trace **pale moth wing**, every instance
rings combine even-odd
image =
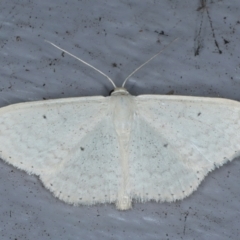
[[[129,182],[131,197],[143,202],[148,200],[163,201],[173,201],[185,198],[191,194],[196,189],[207,174],[211,171],[227,162],[232,160],[240,155],[240,102],[218,98],[189,97],[181,96],[141,95],[135,98],[135,111],[129,146]]]
[[[120,156],[118,150],[118,144],[113,124],[109,103],[109,98],[100,97],[89,97],[73,98],[50,100],[16,104],[9,106],[0,109],[0,157],[8,163],[31,174],[38,175],[45,187],[51,191],[56,197],[68,203],[77,204],[89,204],[111,202],[116,202],[118,185],[120,181]]]

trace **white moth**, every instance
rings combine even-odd
[[[173,201],[182,199],[190,195],[194,191],[209,172],[240,155],[240,102],[225,99],[178,96],[150,95],[131,96],[123,86],[129,77],[158,54],[158,53],[132,73],[124,82],[122,88],[117,88],[111,79],[103,73],[86,63],[109,79],[115,88],[111,96],[80,97],[14,104],[0,109],[0,157],[8,163],[31,174],[38,175],[44,185],[48,189],[57,197],[65,202],[76,205],[81,204],[90,205],[98,203],[115,203],[118,209],[125,210],[131,208],[133,199],[143,202],[151,200],[160,201]]]

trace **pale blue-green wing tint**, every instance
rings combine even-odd
[[[200,183],[209,172],[240,155],[240,103],[235,101],[222,99],[174,96],[144,95],[136,97],[136,109],[129,147],[129,179],[132,197],[141,201],[153,200],[160,201],[172,201],[189,196],[198,187]]]
[[[0,157],[8,163],[31,174],[35,174],[39,176],[45,186],[60,199],[66,202],[74,204],[89,204],[111,202],[115,202],[117,197],[118,185],[121,172],[119,161],[118,141],[115,133],[109,108],[109,98],[100,97],[89,97],[62,99],[16,104],[0,109]]]

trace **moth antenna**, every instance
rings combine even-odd
[[[175,38],[173,41],[168,44],[159,52],[153,56],[151,58],[141,65],[130,74],[124,81],[122,85],[122,87],[124,87],[128,79],[139,70],[148,63],[156,57],[161,53],[174,42],[179,38]]]
[[[59,47],[53,43],[47,40],[44,41],[50,44],[60,50],[71,56],[76,59],[88,66],[90,67],[104,76],[111,82],[114,88],[116,88],[116,86],[112,79],[105,74],[101,71],[90,64],[79,58],[65,50]]]

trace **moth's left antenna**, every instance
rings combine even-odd
[[[47,40],[44,41],[50,44],[60,50],[71,56],[76,59],[88,66],[92,68],[107,78],[112,84],[115,89],[116,87],[116,86],[112,79],[105,74],[101,71],[88,63],[72,54],[65,50],[59,47],[53,43]]]
[[[179,38],[175,38],[174,40],[167,45],[159,52],[153,56],[148,60],[141,65],[130,74],[124,81],[122,85],[122,87],[124,87],[128,79],[139,70],[145,65],[160,54],[161,53],[169,46],[175,41]]]

